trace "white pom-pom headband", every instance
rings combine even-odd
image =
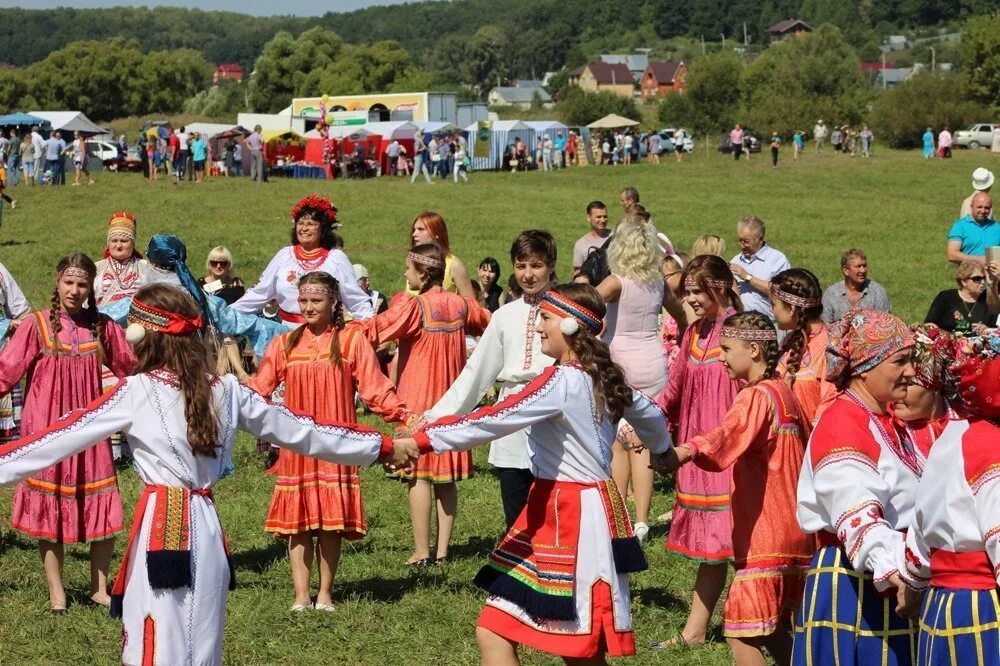
[[[547,291],[542,297],[539,307],[544,310],[563,319],[560,323],[560,330],[566,335],[575,335],[579,330],[581,324],[595,335],[599,335],[603,329],[603,319],[589,309],[559,293],[552,291]]]

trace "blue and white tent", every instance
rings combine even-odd
[[[510,145],[518,138],[524,143],[528,154],[533,156],[533,148],[536,135],[535,130],[523,121],[515,120],[502,120],[493,122],[490,126],[491,137],[490,142],[489,169],[503,169],[508,167],[502,164],[505,150]]]
[[[558,132],[562,132],[563,137],[567,137],[569,132],[569,127],[560,122],[551,120],[544,120],[542,121],[525,121],[523,122],[535,131],[536,136],[548,136],[555,140]]]

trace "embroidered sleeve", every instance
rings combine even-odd
[[[893,529],[884,517],[884,507],[889,504],[891,489],[878,470],[879,448],[865,422],[861,422],[853,413],[839,409],[827,412],[819,422],[810,440],[812,483],[819,504],[826,515],[827,523],[836,534],[855,570],[872,572],[876,587],[881,591],[889,587],[887,580],[892,574],[905,570],[903,534]]]
[[[925,589],[929,584],[931,575],[930,566],[930,550],[921,531],[913,526],[908,530],[905,538],[904,551],[905,571],[901,572],[901,577],[907,585],[916,590]]]
[[[375,429],[360,425],[317,421],[306,415],[294,412],[286,407],[268,403],[260,394],[245,386],[238,386],[239,427],[257,437],[300,454],[343,465],[369,465],[376,461],[383,452],[392,451],[392,441]]]
[[[357,331],[340,336],[344,346],[350,348],[346,352],[352,367],[359,396],[369,408],[387,422],[404,422],[412,413],[399,397],[392,382],[383,374],[373,347],[363,341]],[[353,335],[355,339],[348,341],[348,335]]]
[[[563,369],[553,365],[519,391],[495,405],[481,408],[463,417],[457,416],[444,417],[428,425],[415,436],[422,452],[465,451],[526,428],[537,422],[544,421],[560,414],[565,410],[568,397]]]
[[[503,368],[504,350],[498,317],[494,317],[487,326],[478,344],[461,372],[448,390],[431,409],[427,410],[425,417],[430,420],[438,419],[446,416],[466,414],[475,408],[485,393],[496,381]]]
[[[730,409],[717,427],[688,441],[696,453],[694,461],[700,468],[716,472],[727,469],[744,453],[753,446],[760,446],[766,443],[774,418],[774,410],[773,403],[761,389],[749,388],[738,393]]]
[[[265,268],[256,285],[247,291],[240,299],[233,303],[231,307],[235,310],[246,313],[259,313],[263,310],[265,305],[277,295],[276,282],[281,262],[281,256],[286,250],[282,250],[274,257]]]
[[[421,326],[421,310],[417,298],[404,295],[399,298],[394,298],[388,310],[374,317],[353,322],[351,326],[355,327],[374,347],[389,341],[409,338],[419,333]]]
[[[31,317],[19,326],[10,340],[0,353],[0,395],[8,393],[20,380],[33,365],[41,351],[40,332],[37,326],[37,317]]]
[[[973,424],[963,437],[962,447],[965,460],[965,475],[974,500],[976,518],[985,548],[993,566],[994,577],[1000,580],[1000,461],[994,452],[1000,430],[985,421]]]
[[[346,255],[342,251],[332,250],[326,263],[331,270],[331,274],[338,280],[342,302],[355,320],[365,319],[373,317],[375,313],[368,295],[360,288],[352,266]]]
[[[133,411],[128,380],[121,380],[113,389],[83,408],[72,411],[49,426],[30,435],[0,446],[0,484],[12,483],[23,479],[62,460],[85,450],[116,432],[128,430],[132,423]]]
[[[667,450],[673,444],[669,431],[669,424],[666,414],[656,403],[639,390],[633,390],[633,405],[625,410],[624,420],[635,430],[637,436],[646,448],[655,453],[661,453]]]

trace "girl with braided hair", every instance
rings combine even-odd
[[[788,383],[800,407],[807,427],[806,438],[821,412],[836,398],[837,390],[826,378],[827,365],[826,348],[829,342],[829,329],[822,319],[822,291],[819,281],[812,272],[801,268],[791,268],[776,275],[771,281],[770,302],[779,329],[788,332],[781,346],[781,356],[778,366],[778,375]]]
[[[131,373],[136,360],[120,326],[97,312],[93,286],[97,271],[94,262],[84,254],[76,253],[63,257],[56,266],[56,281],[50,309],[36,312],[19,326],[12,339],[0,354],[0,393],[6,393],[25,376],[28,380],[20,429],[27,436],[48,426],[73,409],[82,407],[102,394],[101,365],[107,366],[119,379]],[[15,492],[12,513],[12,527],[38,539],[48,584],[52,612],[62,614],[67,606],[62,576],[65,543],[90,543],[91,562],[91,601],[106,605],[111,602],[107,592],[107,573],[113,550],[114,536],[124,528],[122,506],[109,440],[99,439],[89,448],[20,482]]]
[[[356,328],[346,328],[337,279],[324,272],[318,271],[304,274],[299,280],[297,306],[305,323],[271,341],[255,376],[245,383],[263,395],[270,396],[281,382],[285,383],[284,403],[289,409],[322,420],[350,424],[357,423],[354,401],[355,390],[370,409],[388,422],[405,422],[412,414],[401,401],[389,379],[382,374],[374,349]],[[319,588],[314,607],[318,610],[333,611],[332,588],[340,556],[342,539],[362,539],[368,532],[357,467],[332,463],[283,449],[274,468],[275,486],[264,530],[287,540],[295,594],[293,612],[313,608],[310,583],[312,555],[318,541],[319,563]]]
[[[745,383],[719,426],[675,446],[653,462],[662,474],[672,471],[689,462],[708,471],[719,472],[732,466],[732,501],[731,522],[735,575],[725,603],[723,631],[738,666],[756,666],[765,664],[764,647],[778,664],[789,664],[793,639],[787,627],[802,597],[805,573],[815,549],[813,537],[802,532],[795,519],[796,487],[805,449],[802,418],[790,387],[777,376],[779,349],[775,327],[765,315],[749,311],[726,318],[720,333],[721,362],[732,379]]]
[[[611,466],[618,421],[625,417],[654,454],[671,446],[665,416],[645,394],[628,386],[624,370],[613,361],[608,345],[600,339],[606,312],[604,301],[591,285],[564,283],[541,296],[539,332],[542,352],[557,363],[496,405],[478,409],[463,417],[449,416],[425,426],[414,438],[397,438],[394,449],[414,460],[422,453],[464,451],[527,428],[527,447],[533,478],[526,505],[474,581],[490,593],[477,624],[477,639],[484,664],[518,664],[517,649],[520,644],[563,657],[566,663],[605,664],[604,655],[619,656],[635,654],[635,641],[631,623],[629,574],[647,569],[647,561],[631,527],[625,502],[611,476]]]

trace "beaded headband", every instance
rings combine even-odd
[[[720,337],[724,337],[734,339],[738,339],[746,341],[777,341],[777,333],[773,328],[767,329],[740,329],[732,327],[723,326],[721,330]]]
[[[59,273],[58,277],[64,277],[62,276],[81,278],[81,279],[92,280],[92,275],[84,269],[76,267],[67,267]]]
[[[149,305],[133,297],[128,314],[128,326],[126,332],[126,339],[130,342],[134,343],[144,338],[147,331],[154,331],[174,336],[187,336],[201,329],[203,325],[203,321],[200,315],[191,318]]]
[[[108,240],[115,238],[125,238],[131,240],[135,240],[136,236],[136,222],[134,216],[125,211],[117,211],[109,218]]]
[[[320,283],[307,283],[309,284],[300,285],[298,291],[300,295],[311,295],[326,296],[335,299],[339,299],[339,290],[330,288],[327,286]]]
[[[771,294],[779,300],[790,305],[805,308],[810,308],[818,306],[822,304],[822,298],[811,298],[794,295],[777,287],[772,285],[771,290]]]
[[[406,258],[413,262],[436,268],[444,268],[446,262],[430,257],[409,251]]]
[[[599,335],[603,329],[603,319],[587,308],[561,294],[548,290],[542,297],[539,307],[544,310],[565,319],[571,319],[584,326],[595,335]],[[567,330],[560,326],[561,330],[570,335],[574,334],[576,330]]]
[[[732,281],[728,280],[718,280],[709,278],[704,281],[708,286],[715,289],[726,290],[732,288]],[[698,280],[693,276],[689,276],[685,278],[684,287],[700,287]]]

